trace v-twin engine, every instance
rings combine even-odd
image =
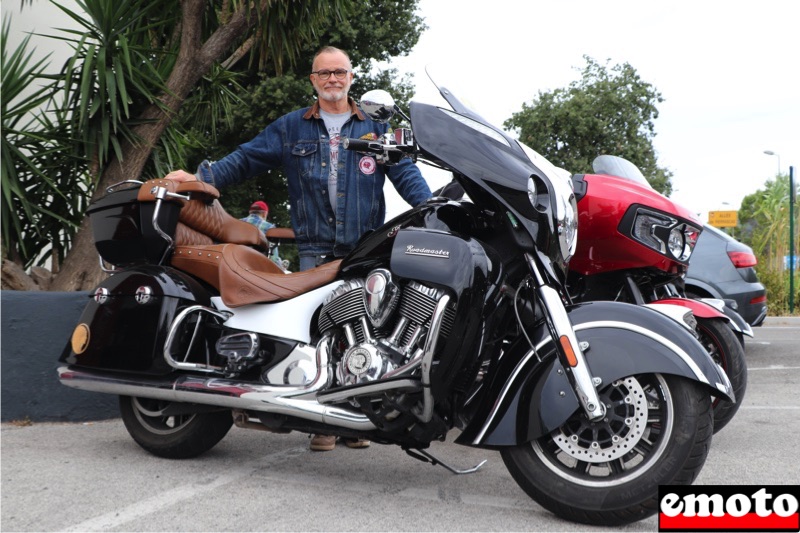
[[[410,374],[420,365],[433,318],[444,291],[413,281],[405,283],[402,287],[394,282],[390,272],[384,269],[378,269],[371,272],[366,279],[351,280],[336,289],[324,302],[319,318],[319,329],[323,336],[331,335],[333,339],[332,357],[335,363],[336,377],[339,385],[349,385],[360,384],[384,378]],[[454,311],[452,306],[446,306],[439,336],[448,336],[453,323]]]

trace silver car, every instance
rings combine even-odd
[[[685,282],[685,290],[688,296],[694,298],[709,297],[723,299],[734,309],[752,326],[760,326],[767,314],[766,288],[759,281],[754,267],[757,261],[752,248],[736,240],[713,226],[705,225],[693,252]]]

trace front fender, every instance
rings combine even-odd
[[[691,310],[696,317],[705,318],[721,318],[726,320],[729,320],[727,316],[717,308],[704,301],[686,298],[668,298],[650,302],[654,304],[667,304],[685,307]]]
[[[570,308],[569,315],[579,342],[587,342],[586,358],[593,376],[601,379],[600,389],[618,379],[632,375],[650,373],[672,374],[682,376],[705,385],[710,393],[729,401],[735,401],[728,378],[693,335],[673,320],[656,311],[640,306],[618,302],[589,302]],[[539,358],[524,340],[515,343],[502,357],[486,387],[484,402],[491,406],[483,411],[478,411],[456,441],[461,444],[486,447],[515,445],[533,440],[558,428],[579,408],[579,403],[567,379],[564,369],[554,356],[554,346],[545,326],[541,324],[533,336]]]

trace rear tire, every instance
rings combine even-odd
[[[165,414],[165,410],[176,404],[168,401],[121,396],[119,400],[122,420],[131,437],[144,449],[157,456],[172,459],[183,459],[195,457],[209,450],[222,440],[233,424],[233,417],[229,410],[171,415]]]
[[[544,507],[564,519],[594,525],[617,526],[641,520],[658,512],[658,485],[691,484],[701,470],[709,450],[712,436],[711,400],[705,387],[685,378],[670,375],[644,374],[621,379],[601,389],[601,399],[607,406],[607,416],[603,421],[591,424],[580,409],[559,429],[534,441],[500,450],[510,474],[525,492]]]
[[[714,361],[724,369],[730,381],[736,400],[735,404],[715,396],[712,401],[712,406],[714,421],[714,433],[718,432],[730,422],[740,407],[746,391],[748,375],[744,351],[735,334],[728,325],[725,320],[712,318],[697,318],[697,330],[700,337],[699,340]]]

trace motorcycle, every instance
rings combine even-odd
[[[121,418],[132,438],[149,453],[168,458],[194,457],[214,447],[232,427],[334,435],[396,445],[413,457],[461,474],[479,470],[443,464],[425,449],[456,429],[456,444],[498,450],[513,479],[539,504],[568,520],[612,525],[637,521],[655,513],[659,485],[690,484],[702,468],[712,438],[711,395],[734,401],[729,381],[688,328],[650,309],[621,302],[572,303],[566,289],[566,269],[577,243],[577,206],[571,183],[544,158],[490,124],[460,102],[447,88],[438,88],[452,109],[415,102],[407,116],[384,90],[364,94],[360,108],[376,120],[388,121],[399,112],[413,128],[397,129],[378,140],[347,139],[342,145],[387,166],[408,157],[450,170],[472,200],[459,202],[436,196],[363,236],[350,255],[308,271],[286,274],[255,249],[267,246],[253,226],[225,215],[217,190],[205,183],[157,180],[117,187],[90,208],[97,250],[113,274],[95,290],[60,360],[59,380],[69,387],[120,395]]]
[[[573,179],[578,198],[578,214],[580,239],[575,254],[570,263],[568,283],[571,294],[576,301],[613,300],[653,306],[660,310],[664,304],[681,306],[691,309],[696,319],[696,329],[700,340],[711,356],[725,371],[731,382],[737,402],[733,403],[717,398],[713,400],[714,433],[727,425],[737,412],[746,391],[747,371],[744,350],[735,331],[742,331],[741,322],[730,318],[736,311],[724,308],[724,302],[712,300],[695,300],[684,297],[678,290],[687,271],[693,247],[703,227],[692,213],[654,190],[634,164],[620,157],[601,155],[592,163],[595,174],[575,175]]]

